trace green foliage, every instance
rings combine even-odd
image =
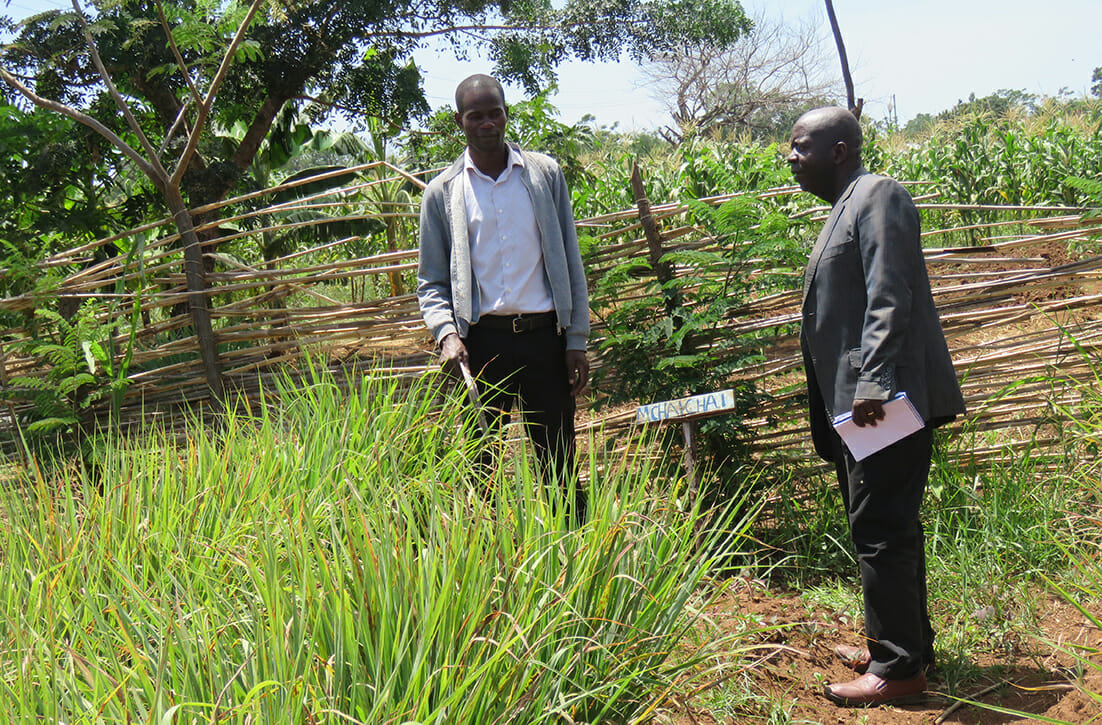
[[[632,208],[636,203],[631,187],[630,176],[632,165],[637,160],[637,156],[621,148],[619,144],[600,143],[582,157],[582,164],[589,169],[598,169],[599,173],[591,173],[587,183],[574,185],[571,189],[573,210],[576,218],[587,218]],[[654,178],[655,186],[662,182],[659,178]],[[586,230],[579,230],[580,236],[584,236]]]
[[[227,152],[206,129],[184,182],[185,195],[192,207],[222,198],[238,184],[284,106],[315,98],[308,109],[314,122],[339,114],[357,128],[369,117],[395,129],[427,114],[428,106],[412,54],[428,36],[450,39],[457,56],[485,50],[502,80],[521,82],[532,95],[554,83],[554,68],[567,58],[615,60],[623,51],[638,59],[683,43],[712,43],[724,48],[738,39],[746,20],[737,1],[633,0],[603,3],[575,0],[559,7],[548,0],[519,3],[433,1],[423,5],[375,0],[313,0],[289,5],[263,4],[247,30],[244,43],[226,73],[211,113],[214,126],[227,129],[240,122],[247,128],[239,143]],[[165,147],[165,163],[186,146],[177,124],[194,122],[193,86],[203,94],[219,68],[222,54],[244,16],[245,5],[185,1],[165,4],[126,0],[98,5],[89,20],[98,50],[123,96],[134,100],[135,117],[154,147]],[[47,12],[25,20],[16,41],[0,51],[0,64],[23,79],[41,96],[56,99],[92,114],[135,148],[143,147],[105,92],[86,51],[79,16],[71,12]],[[186,78],[173,53],[173,42],[190,76]]]
[[[365,174],[374,176],[375,171],[355,172],[351,168],[379,159],[379,149],[370,146],[356,134],[312,128],[306,117],[288,106],[277,116],[271,132],[257,153],[243,181],[248,185],[242,190],[257,191],[287,185],[281,191],[248,199],[243,205],[242,220],[223,226],[259,230],[257,234],[245,237],[243,242],[224,245],[220,250],[249,262],[268,261],[311,245],[320,246],[335,239],[358,237],[369,240],[386,229],[386,223],[377,218],[364,217],[364,193],[337,193],[341,189],[365,180]],[[218,134],[229,150],[236,147],[248,131],[246,124],[240,122]],[[349,244],[357,252],[365,249],[384,250],[385,244]],[[393,212],[391,208],[375,209],[380,213]],[[278,207],[278,211],[268,213],[269,207]],[[377,187],[366,193],[381,193]],[[372,136],[380,145],[386,141]],[[310,201],[320,202],[311,207]]]
[[[1095,178],[1091,179],[1074,177],[1069,177],[1065,179],[1065,184],[1082,193],[1088,200],[1091,206],[1098,207],[1102,207],[1102,178]]]
[[[680,195],[698,199],[725,193],[769,189],[792,182],[790,172],[780,161],[780,150],[777,144],[760,145],[753,143],[713,143],[694,137],[679,145],[676,156],[680,159],[679,177],[681,186]]]
[[[1036,110],[1040,99],[1036,94],[1029,93],[1023,90],[1009,89],[1000,89],[994,93],[980,98],[976,97],[975,93],[971,93],[967,101],[960,101],[952,108],[937,115],[942,120],[963,117],[968,117],[978,115],[991,116],[999,118],[1016,111],[1028,113]]]
[[[1027,125],[1023,122],[975,116],[961,122],[937,127],[923,143],[904,149],[885,158],[885,172],[902,179],[933,182],[933,190],[939,192],[943,201],[963,204],[1066,205],[1082,205],[1086,196],[1066,181],[1070,177],[1090,178],[1099,172],[1099,160],[1102,156],[1102,130],[1097,126],[1088,133],[1057,117]]]
[[[707,44],[719,48],[728,47],[742,37],[750,25],[738,0],[646,0],[639,2],[572,0],[559,7],[547,0],[531,2],[501,5],[503,13],[508,19],[543,27],[538,33],[504,32],[493,38],[489,56],[501,77],[521,82],[530,93],[534,93],[554,78],[553,69],[563,58],[572,57],[582,60],[617,60],[624,51],[636,62],[681,47]]]
[[[0,276],[0,296],[13,297],[26,294],[43,303],[56,303],[54,295],[60,279],[59,273],[55,270],[44,271],[40,263],[46,255],[45,250],[37,250],[20,244],[16,241],[0,238],[0,264],[3,272]],[[0,313],[0,323],[13,328],[25,328],[32,331],[37,328],[32,317],[25,312],[14,313],[3,309]]]
[[[784,465],[778,465],[774,475],[775,485],[769,497],[772,502],[756,531],[759,540],[763,542],[773,579],[784,585],[804,589],[809,587],[828,586],[835,577],[846,577],[854,571],[856,565],[846,514],[843,508],[835,473],[831,467],[819,474],[796,476],[784,470]]]
[[[628,458],[592,468],[591,518],[575,530],[551,506],[528,453],[510,456],[496,473],[492,500],[486,502],[471,462],[476,422],[440,388],[438,377],[406,381],[363,378],[346,391],[318,373],[300,384],[285,380],[260,410],[230,412],[217,433],[194,424],[178,439],[148,428],[130,441],[106,441],[95,467],[61,483],[34,475],[19,495],[5,498],[0,543],[6,562],[0,573],[0,631],[19,666],[0,676],[0,712],[5,722],[238,722],[406,722],[455,724],[641,721],[697,672],[709,642],[694,644],[690,637],[704,608],[698,593],[715,555],[741,543],[746,525],[721,515],[715,521],[730,535],[722,543],[699,533],[709,517],[695,505],[681,511],[651,489],[650,478],[661,473],[650,463]]]
[[[698,452],[705,465],[722,481],[742,480],[739,467],[746,461],[744,420],[763,395],[755,386],[731,378],[733,371],[758,359],[763,340],[778,330],[740,336],[731,334],[725,324],[754,295],[789,289],[795,283],[789,271],[803,264],[805,255],[781,202],[757,198],[752,192],[788,183],[788,172],[781,166],[778,147],[721,142],[696,137],[676,147],[665,161],[646,166],[645,179],[650,199],[687,198],[693,221],[704,231],[708,244],[672,248],[659,261],[673,272],[668,282],[660,282],[650,262],[637,256],[614,267],[594,281],[590,307],[604,322],[605,337],[598,343],[602,364],[594,379],[595,388],[612,404],[631,401],[649,403],[735,387],[739,415],[702,420],[699,424]],[[597,183],[630,204],[631,155],[623,153]],[[750,191],[715,207],[696,200],[735,190]]]
[[[749,195],[736,197],[716,207],[692,200],[689,207],[697,223],[709,232],[711,243],[708,247],[675,249],[665,253],[659,261],[673,272],[669,281],[634,282],[638,275],[649,277],[656,272],[637,259],[616,266],[596,281],[591,307],[605,322],[605,336],[599,347],[603,364],[595,379],[595,387],[613,403],[628,401],[654,402],[735,387],[739,415],[713,418],[700,422],[702,454],[722,480],[734,480],[733,470],[746,460],[740,444],[747,437],[742,423],[761,395],[754,385],[731,378],[734,371],[761,358],[760,343],[756,335],[735,336],[722,326],[754,295],[787,288],[793,283],[786,271],[803,260],[803,253],[793,236],[788,216],[766,201]],[[625,294],[625,286],[637,288]]]
[[[580,160],[583,152],[591,148],[593,144],[593,129],[584,122],[568,125],[557,120],[559,113],[557,108],[549,102],[549,96],[554,94],[556,90],[553,86],[549,91],[542,92],[529,99],[511,105],[509,121],[510,134],[521,147],[547,153],[558,161],[570,186],[580,186],[592,184],[594,176]]]
[[[0,268],[16,263],[5,261],[9,253],[24,258],[39,257],[137,224],[149,210],[148,189],[139,186],[127,190],[117,177],[120,160],[106,142],[88,129],[68,119],[40,110],[25,112],[0,100],[0,239],[6,246],[0,254]]]
[[[18,355],[33,358],[47,371],[45,375],[21,375],[13,377],[4,397],[10,404],[29,404],[20,420],[22,431],[36,448],[44,446],[59,451],[64,451],[81,442],[85,420],[84,415],[93,403],[106,396],[123,392],[127,385],[124,369],[118,370],[107,347],[107,330],[97,321],[94,305],[84,305],[72,321],[49,309],[37,309],[33,315],[41,322],[38,335],[14,339],[10,345]]]

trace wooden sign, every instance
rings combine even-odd
[[[666,420],[679,421],[710,416],[735,408],[735,396],[733,388],[721,391],[703,394],[680,399],[638,406],[636,423],[653,423]]]

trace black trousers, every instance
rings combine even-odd
[[[554,325],[519,333],[475,324],[470,329],[465,341],[473,374],[478,382],[482,403],[493,431],[508,423],[514,404],[519,407],[527,433],[534,447],[544,480],[566,489],[569,481],[575,483],[575,499],[570,507],[575,520],[584,520],[587,505],[585,494],[575,477],[575,399],[570,393],[569,375],[566,366],[565,336],[559,335]]]
[[[860,461],[856,461],[835,433],[837,475],[858,562],[864,597],[865,632],[872,660],[868,671],[886,679],[904,679],[918,674],[923,667],[934,663],[934,633],[928,615],[924,535],[920,519],[920,508],[926,487],[932,454],[932,427],[927,427]]]

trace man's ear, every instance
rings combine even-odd
[[[453,118],[457,126],[461,129],[463,128],[462,117],[459,111],[456,111],[453,116]]]
[[[848,147],[845,141],[837,141],[831,150],[832,160],[835,165],[839,165],[845,162],[848,157]]]

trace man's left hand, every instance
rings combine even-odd
[[[867,424],[875,427],[878,421],[884,419],[885,415],[882,401],[870,399],[855,399],[852,408],[852,418],[855,424],[859,427],[863,427]]]
[[[568,375],[568,379],[571,386],[571,395],[576,397],[585,387],[588,381],[589,365],[585,351],[579,350],[567,350],[565,357]]]

